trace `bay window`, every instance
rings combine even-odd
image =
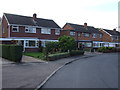
[[[34,40],[26,40],[25,43],[25,47],[38,47],[39,45],[38,46],[38,41]]]

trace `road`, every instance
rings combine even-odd
[[[106,54],[98,55],[94,57],[92,57],[81,59],[65,66],[59,70],[56,74],[49,79],[42,88],[118,88],[118,54],[116,53],[108,53],[110,54]]]

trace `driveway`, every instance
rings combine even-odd
[[[118,88],[118,54],[116,53],[111,53],[107,54],[104,54],[96,56],[97,57],[85,58],[81,59],[74,62],[65,66],[59,70],[56,74],[49,79],[43,87],[44,88]]]

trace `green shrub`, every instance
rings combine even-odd
[[[100,52],[106,53],[113,52],[117,52],[117,49],[113,47],[101,47],[100,49],[99,47],[97,51]]]
[[[85,54],[84,53],[84,51],[82,50],[73,50],[70,52],[70,56],[81,55]]]
[[[6,59],[10,59],[10,46],[8,45],[2,45],[2,57]]]
[[[1,57],[15,62],[20,62],[22,58],[22,54],[23,48],[22,46],[14,45],[1,45],[2,47],[2,53]]]

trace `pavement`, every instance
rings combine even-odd
[[[22,61],[22,63],[20,64],[9,61],[5,59],[2,59],[2,88],[31,88],[35,89],[35,88],[37,89],[38,88],[47,81],[50,77],[52,75],[63,66],[74,61],[79,60],[81,59],[79,58],[87,58],[92,57],[97,55],[101,55],[103,53],[94,52],[92,53],[88,52],[84,52],[86,53],[82,56],[77,56],[66,58],[61,59],[54,61],[44,61],[30,57],[26,56],[23,56]]]

